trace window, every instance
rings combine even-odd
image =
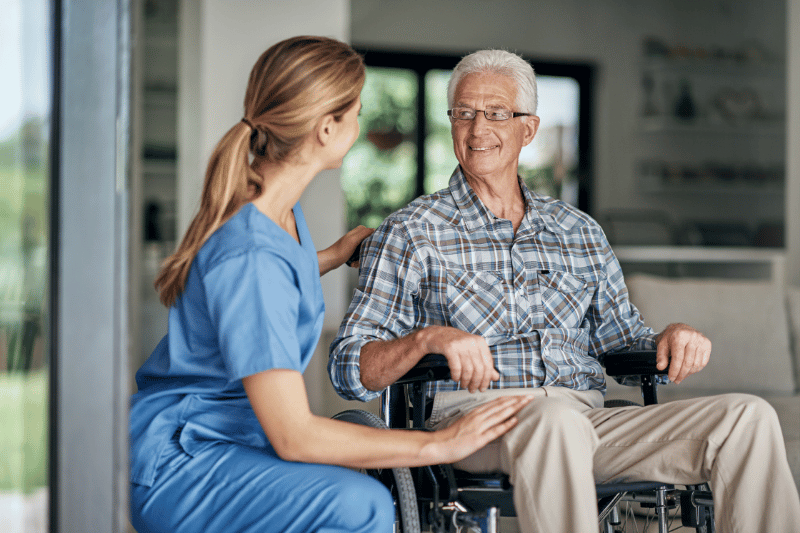
[[[48,417],[50,380],[49,367],[49,347],[45,340],[49,321],[49,309],[50,197],[50,144],[52,68],[51,4],[45,0],[8,2],[0,19],[0,117],[0,265],[0,428],[0,516],[8,531],[46,531],[48,527],[49,478]]]
[[[389,214],[419,196],[445,188],[457,163],[453,150],[447,108],[446,91],[450,73],[462,56],[447,56],[362,50],[367,66],[367,76],[362,96],[361,134],[345,159],[342,170],[342,183],[347,203],[348,225],[352,227],[359,224],[375,227]],[[532,60],[537,76],[539,98],[538,114],[542,119],[537,137],[521,152],[519,172],[530,188],[538,192],[563,199],[585,211],[589,210],[591,187],[591,157],[590,136],[592,67],[584,64],[556,63]]]

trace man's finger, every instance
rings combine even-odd
[[[682,382],[687,377],[696,371],[695,367],[697,355],[697,350],[695,346],[691,345],[686,345],[684,349],[684,358],[682,366],[679,373],[677,383]]]
[[[659,370],[663,370],[667,368],[670,362],[670,351],[668,342],[664,338],[657,344],[657,354],[656,365]]]
[[[471,360],[467,357],[462,356],[462,365],[460,377],[459,381],[462,387],[469,389],[472,385],[472,381],[474,372],[473,364]]]
[[[448,363],[452,380],[458,383],[461,379],[462,368],[461,367],[461,363],[458,357],[448,358]]]
[[[670,346],[670,352],[668,374],[669,379],[675,383],[683,366],[685,355],[685,345],[678,344],[677,342],[673,342]]]

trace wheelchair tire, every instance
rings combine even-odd
[[[420,533],[421,530],[416,492],[409,468],[393,468],[391,469],[365,469],[359,470],[383,483],[390,490],[394,500],[397,513],[396,522],[400,526],[395,528],[395,533]],[[348,410],[337,414],[332,417],[334,419],[377,428],[388,429],[383,420],[371,413],[361,410]]]

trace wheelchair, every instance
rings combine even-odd
[[[422,531],[436,533],[499,533],[499,518],[516,516],[513,501],[513,490],[506,474],[477,474],[461,471],[445,464],[414,468],[370,469],[364,472],[380,481],[392,492],[396,510],[395,533],[418,533]],[[655,481],[608,483],[596,485],[599,512],[598,529],[601,533],[644,532],[654,525],[659,533],[668,533],[679,526],[694,528],[697,533],[714,533],[713,497],[706,484],[681,487]],[[430,413],[430,401],[427,396],[427,383],[450,378],[446,357],[439,354],[428,354],[403,377],[381,394],[380,417],[363,410],[347,410],[332,418],[374,427],[425,430],[425,421]],[[667,373],[656,369],[656,351],[627,351],[606,355],[604,362],[606,374],[611,377],[639,376],[644,406],[657,403],[657,376]],[[606,400],[605,407],[616,407],[640,404],[623,400]]]

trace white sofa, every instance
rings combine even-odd
[[[713,344],[711,361],[703,371],[686,379],[679,385],[659,386],[659,402],[726,392],[747,392],[763,397],[776,409],[781,423],[789,461],[796,484],[800,487],[800,287],[786,288],[779,283],[722,279],[665,278],[637,274],[626,277],[631,300],[641,312],[647,324],[659,331],[670,322],[682,322],[692,325],[707,335]],[[638,389],[609,383],[609,398],[637,399]]]

